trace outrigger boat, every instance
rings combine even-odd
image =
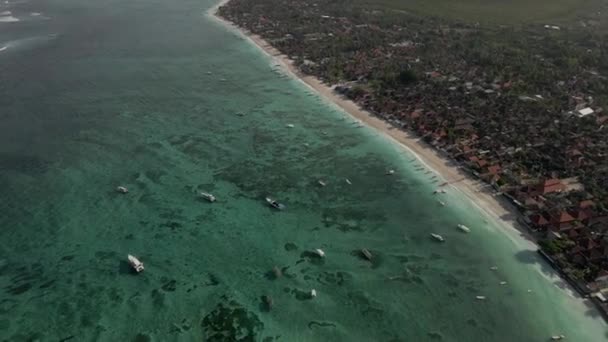
[[[361,253],[365,259],[369,260],[367,261],[372,261],[373,256],[369,250],[365,248],[363,248],[362,250],[361,248]]]
[[[284,205],[269,197],[267,197],[265,198],[268,204],[274,208],[278,210],[282,210],[286,207]]]
[[[321,249],[316,249],[312,252],[321,258],[324,258],[325,256],[325,252]]]
[[[431,237],[440,242],[444,242],[445,240],[441,235],[433,233],[430,233]]]
[[[462,224],[459,224],[458,223],[457,228],[466,233],[469,233],[470,231],[470,229],[466,226]]]
[[[205,199],[210,202],[215,202],[216,200],[215,196],[209,193],[204,192],[200,192],[200,195]]]
[[[138,273],[142,272],[144,269],[144,264],[140,261],[134,256],[129,254],[128,257],[128,259],[129,263],[134,270]]]

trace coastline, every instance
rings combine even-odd
[[[473,177],[470,173],[460,167],[452,160],[442,155],[440,151],[429,145],[410,132],[395,127],[364,109],[354,102],[334,92],[333,88],[325,84],[314,76],[306,75],[299,71],[290,58],[283,54],[260,36],[252,33],[217,15],[217,9],[231,0],[222,0],[207,11],[208,16],[236,34],[248,40],[268,56],[284,71],[291,77],[301,82],[309,88],[317,93],[330,104],[336,106],[353,118],[372,128],[415,156],[418,161],[449,184],[444,187],[456,191],[465,196],[486,216],[499,225],[503,234],[523,250],[538,251],[539,247],[536,240],[528,230],[517,221],[521,215],[515,206],[503,196],[497,195],[490,185]],[[590,300],[581,296],[569,282],[561,276],[557,270],[552,269],[552,275],[542,274],[550,281],[558,279],[564,281],[564,286],[558,286],[562,292],[575,301],[587,307],[594,306]]]
[[[441,155],[440,152],[409,132],[395,127],[364,109],[354,102],[334,92],[333,88],[325,84],[314,76],[306,75],[299,71],[292,60],[272,46],[259,35],[253,34],[218,16],[217,9],[231,0],[222,0],[208,10],[207,14],[216,21],[249,40],[267,55],[292,77],[300,81],[320,95],[326,100],[351,116],[389,138],[411,153],[422,163],[445,181],[450,183],[446,187],[458,190],[462,193],[487,215],[502,223],[514,233],[526,239],[531,243],[530,247],[538,247],[535,240],[527,230],[516,221],[520,214],[515,207],[502,196],[496,196],[488,184],[474,178],[467,172],[456,165],[452,165],[453,161]]]

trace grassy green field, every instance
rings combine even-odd
[[[419,14],[432,15],[473,22],[492,23],[512,23],[558,21],[568,20],[584,14],[598,10],[602,0],[354,0],[364,5],[377,6]]]

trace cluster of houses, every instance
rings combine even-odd
[[[588,39],[570,39],[571,44],[562,45],[563,35],[572,34],[573,30],[548,30],[540,25],[520,31],[461,23],[450,23],[434,18],[411,17],[408,13],[385,12],[355,7],[345,9],[343,4],[325,0],[306,2],[291,0],[233,0],[219,10],[219,14],[243,28],[260,35],[295,61],[303,72],[316,76],[367,110],[401,128],[409,129],[505,195],[519,207],[525,222],[540,240],[545,256],[584,292],[596,294],[601,299],[608,290],[608,170],[607,114],[601,108],[607,101],[608,78],[599,71],[608,72],[608,64],[603,56],[608,55],[608,47],[599,45]],[[584,31],[580,37],[590,36]]]

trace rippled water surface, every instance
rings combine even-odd
[[[523,241],[511,238],[453,189],[441,197],[447,206],[441,207],[432,191],[441,181],[406,152],[368,128],[355,128],[351,120],[294,80],[287,78],[258,50],[204,15],[211,2],[175,1],[95,1],[54,0],[0,3],[0,12],[11,11],[0,22],[0,340],[17,341],[201,341],[546,341],[551,334],[563,333],[574,341],[606,341],[604,323],[590,310],[558,289],[563,285]],[[125,260],[128,252],[138,256],[147,265],[144,274],[132,275]],[[269,194],[288,206],[283,212],[271,209],[263,199]],[[219,200],[211,204],[196,196],[201,190],[213,193]],[[374,256],[370,263],[360,256],[359,249],[368,248]],[[466,223],[473,231],[467,235],[456,229],[456,223]],[[432,231],[444,235],[443,245],[429,238]],[[124,196],[113,191],[118,184],[131,190]],[[310,251],[322,248],[327,256],[321,260]],[[273,267],[283,274],[275,279]]]

